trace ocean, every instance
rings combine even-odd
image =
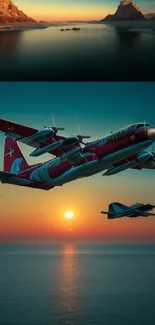
[[[42,325],[58,325],[60,324],[71,325],[155,325],[155,314],[154,310],[155,302],[155,245],[83,245],[67,243],[65,244],[46,245],[6,244],[0,245],[0,324],[5,325],[31,324]]]
[[[110,25],[100,24],[90,24],[82,24],[67,26],[53,26],[46,29],[21,31],[14,31],[0,32],[0,81],[94,81],[139,81],[155,80],[154,74],[155,68],[155,31],[150,32],[150,30],[145,28],[135,31],[126,31],[122,28],[115,28]],[[81,31],[67,31],[61,32],[60,28],[72,28],[79,27]]]

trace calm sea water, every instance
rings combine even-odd
[[[23,324],[52,325],[62,324],[71,325],[151,325],[155,324],[155,314],[154,310],[155,302],[155,246],[115,246],[111,245],[107,246],[79,245],[66,244],[62,245],[0,245],[0,324],[7,325]]]
[[[95,81],[108,80],[155,80],[154,72],[155,70],[155,32],[128,32],[117,30],[115,28],[102,24],[84,24],[78,25],[82,31],[69,31],[61,32],[60,29],[69,27],[71,26],[59,26],[41,30],[32,30],[21,32],[0,32],[0,80],[32,80],[71,81],[86,81],[91,80]]]

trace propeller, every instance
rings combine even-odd
[[[78,135],[77,136],[79,139],[80,143],[84,144],[85,146],[86,144],[87,143],[83,142],[83,139],[89,139],[92,137],[88,135],[82,135],[81,132],[80,124],[78,122],[77,127]]]
[[[55,135],[58,131],[62,131],[66,129],[63,127],[56,127],[55,124],[56,126],[55,120],[53,115],[52,118],[51,116],[53,126],[49,126],[48,128],[48,126],[44,126],[44,128],[46,128],[53,129],[55,133]]]

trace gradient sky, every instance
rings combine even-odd
[[[155,217],[134,219],[108,220],[99,211],[107,210],[109,202],[118,201],[128,205],[138,202],[151,203],[155,202],[155,171],[147,170],[138,171],[130,170],[117,175],[103,178],[102,173],[64,185],[48,192],[9,185],[0,184],[0,241],[48,241],[71,240],[75,239],[80,241],[127,242],[155,242]],[[1,100],[0,117],[37,128],[41,128],[45,125],[49,126],[53,124],[52,120],[53,116],[57,126],[63,126],[67,129],[60,133],[68,136],[77,132],[77,124],[80,124],[81,132],[92,136],[92,140],[102,137],[131,123],[145,121],[155,125],[155,83],[0,83],[0,96]],[[47,154],[40,158],[30,158],[29,154],[33,149],[25,145],[20,145],[30,165],[40,161],[50,160],[51,156]],[[0,133],[0,170],[3,170],[3,157],[4,135]],[[76,217],[72,220],[65,220],[64,213],[68,210],[73,210]]]
[[[25,13],[37,19],[56,20],[76,20],[80,19],[84,20],[95,19],[100,19],[104,18],[107,14],[111,13],[111,14],[115,12],[117,7],[120,2],[119,0],[109,0],[111,1],[105,0],[32,0],[14,0],[14,3],[20,7]],[[155,1],[153,0],[145,1],[147,0],[135,0],[134,3],[140,6],[143,12],[155,12]]]

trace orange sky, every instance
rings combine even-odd
[[[71,20],[98,20],[102,19],[109,14],[113,14],[116,10],[120,2],[121,1],[115,0],[110,0],[112,1],[104,0],[46,0],[32,0],[34,1],[26,0],[16,0],[13,2],[28,15],[38,20],[60,21]],[[146,13],[147,12],[153,12],[153,1],[138,0],[133,2],[140,6],[142,11]]]
[[[83,180],[79,180],[48,192],[44,192],[11,186],[3,185],[3,192],[5,196],[9,187],[9,196],[10,198],[8,206],[5,205],[7,200],[6,198],[1,198],[0,236],[0,242],[9,241],[50,241],[73,240],[84,241],[123,242],[155,242],[155,218],[152,217],[148,218],[112,220],[108,220],[104,215],[100,214],[100,210],[107,210],[110,198],[117,199],[116,192],[118,187],[115,183],[110,191],[111,182],[109,178],[109,184],[106,196],[104,195],[103,184],[97,179],[94,180],[92,189],[89,185],[91,182],[91,178]],[[68,221],[64,216],[67,210],[72,210],[74,213],[74,218]],[[126,195],[121,188],[121,183],[119,186],[119,196],[122,202],[125,200]],[[129,196],[128,203],[132,203]],[[132,185],[128,183],[129,188]]]

